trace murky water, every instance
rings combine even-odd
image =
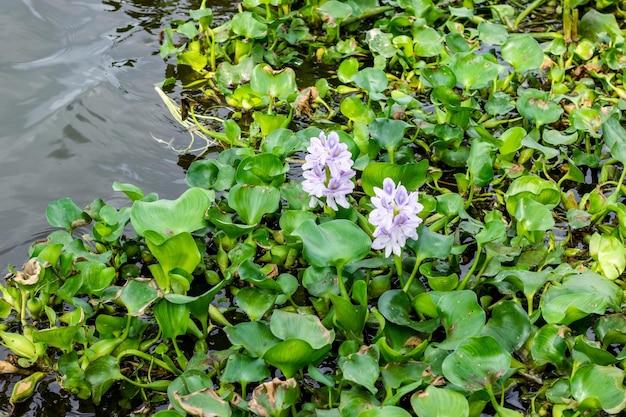
[[[165,139],[185,137],[152,87],[165,78],[166,65],[159,55],[158,34],[171,18],[184,18],[191,4],[197,8],[196,2],[168,0],[1,0],[0,5],[0,21],[3,37],[0,47],[0,190],[0,274],[4,275],[8,263],[20,266],[27,258],[27,248],[33,241],[46,235],[52,230],[45,221],[45,210],[49,202],[69,196],[81,207],[98,197],[114,204],[125,204],[125,196],[112,190],[113,181],[133,183],[147,192],[155,191],[163,198],[176,198],[184,189],[184,171],[177,165],[178,155],[153,140],[151,135]]]
[[[3,35],[0,47],[0,278],[6,272],[8,263],[19,266],[27,260],[27,249],[33,241],[44,237],[52,231],[45,218],[46,207],[50,202],[69,196],[81,207],[98,198],[119,206],[127,203],[126,196],[111,189],[113,181],[133,183],[147,192],[156,192],[163,198],[175,198],[185,190],[183,169],[178,164],[178,155],[152,139],[152,135],[167,140],[188,137],[171,117],[153,88],[174,70],[160,58],[158,35],[171,19],[184,19],[190,7],[198,7],[199,1],[193,0],[0,0],[0,25]],[[109,398],[97,407],[89,402],[79,401],[61,389],[52,374],[39,385],[33,398],[12,410],[8,400],[14,383],[20,376],[0,377],[0,416],[105,416],[128,415],[129,411],[118,409],[116,398]],[[4,359],[6,352],[0,348],[0,359]]]

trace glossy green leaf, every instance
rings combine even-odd
[[[269,65],[263,64],[258,64],[253,70],[251,74],[250,83],[252,90],[259,94],[268,96],[272,98],[285,98],[289,95],[297,92],[297,87],[295,77],[295,73],[292,69],[288,67],[281,71],[274,71]]]
[[[519,304],[510,300],[505,300],[494,305],[489,320],[482,330],[481,335],[487,335],[491,336],[503,347],[509,352],[513,352],[517,350],[524,344],[531,334],[531,325],[529,316]]]
[[[378,362],[379,358],[379,351],[375,344],[370,346],[363,346],[356,352],[340,358],[338,364],[343,373],[343,378],[366,388],[374,394],[378,391],[375,385],[380,373]]]
[[[437,345],[441,348],[451,350],[456,348],[460,343],[473,336],[478,336],[483,330],[486,318],[485,313],[478,303],[475,292],[467,290],[444,293],[438,300],[437,305],[442,324],[446,332],[446,339]]]
[[[514,68],[517,73],[523,73],[532,70],[539,69],[543,62],[544,58],[544,54],[542,49],[538,42],[530,35],[523,35],[519,36],[510,36],[502,46],[501,52],[503,59],[509,63]]]
[[[32,339],[34,343],[44,342],[48,346],[52,346],[61,349],[65,354],[71,351],[76,340],[76,336],[80,328],[79,326],[64,326],[62,327],[54,327],[47,329],[35,330],[32,334]]]
[[[614,45],[624,43],[624,37],[614,15],[609,13],[602,13],[592,8],[590,9],[584,14],[579,23],[579,34],[583,37],[595,42],[599,42],[604,41],[603,36],[609,36]]]
[[[352,78],[353,82],[368,93],[371,99],[378,100],[384,99],[386,97],[381,93],[388,87],[388,82],[386,74],[382,70],[375,68],[365,68],[355,74]]]
[[[614,236],[594,233],[589,242],[589,251],[592,257],[598,262],[597,271],[610,280],[614,280],[622,274],[626,268],[626,250],[621,240]]]
[[[440,55],[443,49],[443,40],[439,33],[434,28],[424,27],[415,31],[414,36],[415,41],[414,46],[414,52],[417,57],[432,57]]]
[[[259,39],[265,37],[267,33],[267,24],[261,21],[254,13],[247,11],[233,15],[231,23],[232,30],[235,34],[252,39]]]
[[[468,168],[474,183],[475,184],[480,187],[487,185],[493,178],[493,169],[492,154],[494,153],[495,149],[494,145],[486,141],[474,139],[471,145],[469,155],[467,161]]]
[[[575,337],[572,353],[573,360],[580,364],[589,363],[600,365],[612,365],[617,363],[618,359],[612,354],[601,348],[600,343],[589,340],[589,338],[583,335],[579,335]]]
[[[349,96],[342,99],[340,106],[340,110],[342,114],[353,122],[363,123],[368,124],[374,120],[375,116],[374,112],[357,96]]]
[[[411,398],[411,405],[418,417],[469,417],[469,404],[467,400],[461,393],[448,389],[440,388],[430,385],[424,391],[413,394]]]
[[[182,232],[171,237],[165,239],[160,235],[150,230],[146,230],[146,242],[149,249],[153,256],[157,259],[159,263],[151,265],[150,269],[154,276],[160,288],[167,293],[168,292],[185,293],[189,288],[189,283],[179,282],[173,277],[169,275],[177,269],[184,273],[191,274],[202,259],[201,255],[194,239],[189,232]]]
[[[560,203],[561,197],[560,192],[555,183],[548,181],[536,176],[530,175],[517,178],[510,184],[505,196],[507,211],[513,216],[519,201],[523,198],[530,198],[550,209],[554,208]]]
[[[592,405],[597,402],[601,409],[610,414],[617,414],[626,408],[626,391],[623,385],[624,371],[616,367],[588,364],[577,369],[573,374],[570,381],[572,396],[582,405],[592,401]]]
[[[236,179],[237,183],[241,184],[278,187],[284,183],[289,168],[288,164],[282,162],[276,155],[265,153],[261,153],[244,158],[238,165],[236,173]]]
[[[602,123],[602,129],[606,145],[609,147],[612,156],[618,160],[623,164],[626,165],[626,132],[620,123],[620,119],[619,115],[614,113]]]
[[[277,188],[269,186],[252,186],[237,184],[230,189],[228,196],[228,202],[231,208],[235,210],[244,223],[250,225],[254,225],[259,223],[264,215],[272,213],[278,210],[280,199],[280,193]]]
[[[442,366],[444,376],[452,383],[470,391],[477,391],[486,388],[494,383],[510,370],[511,356],[495,339],[490,336],[469,337],[457,347],[455,351],[444,360]]]
[[[359,417],[410,417],[410,413],[402,408],[395,406],[378,406],[362,411],[356,415]]]
[[[99,405],[103,396],[115,382],[121,380],[122,376],[119,365],[115,357],[109,356],[103,356],[88,365],[85,371],[85,380],[91,385],[92,399],[95,405]]]
[[[140,236],[144,236],[147,230],[153,231],[164,237],[176,235],[182,232],[192,232],[207,226],[204,216],[205,212],[214,200],[214,193],[198,188],[191,188],[186,191],[176,200],[136,201],[133,205],[131,211],[131,223],[136,233]]]
[[[471,52],[453,55],[450,67],[455,74],[459,84],[467,91],[472,90],[480,89],[490,85],[499,73],[499,65],[487,60],[484,56]]]
[[[310,344],[303,340],[299,339],[288,339],[278,343],[267,350],[263,357],[269,364],[279,368],[286,378],[290,378],[299,370],[310,364],[315,363],[323,357],[330,349],[330,344],[322,349],[313,349]]]
[[[229,189],[235,182],[235,170],[232,166],[225,164],[213,159],[204,159],[195,161],[190,165],[186,175],[186,183],[191,187],[196,187],[208,189],[212,189],[216,191],[223,191]]]
[[[388,177],[392,179],[396,184],[400,183],[406,187],[409,192],[417,189],[425,183],[429,165],[427,160],[425,159],[415,163],[401,165],[397,165],[389,163],[375,162],[369,163],[364,170],[361,178],[363,190],[370,196],[374,195],[374,187],[382,188],[384,179]]]
[[[158,298],[158,292],[152,280],[130,280],[121,290],[120,298],[126,307],[129,315],[139,315],[143,314],[148,306]]]
[[[55,227],[62,227],[69,231],[86,224],[90,221],[89,216],[81,209],[69,198],[64,198],[49,204],[46,210],[46,218],[49,224]]]
[[[404,133],[410,126],[409,124],[401,120],[382,118],[376,118],[369,126],[369,133],[378,146],[389,151],[392,151],[397,148],[403,143],[404,137]]]
[[[549,287],[544,293],[541,300],[542,314],[547,323],[558,323],[566,325],[591,314],[603,314],[607,308],[619,309],[623,294],[620,288],[611,281],[601,275],[591,271],[587,271],[581,274],[573,274],[564,279],[562,284]]]
[[[233,345],[241,345],[252,355],[256,357],[263,357],[266,351],[281,340],[272,334],[269,328],[265,323],[259,322],[243,322],[224,329],[230,341]]]
[[[351,262],[355,262],[364,258],[371,248],[371,241],[368,235],[357,225],[347,220],[340,219],[331,221],[318,225],[312,220],[306,220],[292,233],[302,239],[304,247],[303,255],[312,265],[320,267],[330,265],[340,268]]]
[[[185,304],[176,304],[163,299],[154,304],[152,311],[164,338],[174,338],[178,336],[183,335],[187,332],[187,328],[190,320],[190,315],[189,306]]]
[[[259,358],[254,359],[242,354],[236,354],[229,356],[219,381],[235,383],[233,382],[245,383],[262,381],[270,376],[270,372],[266,365],[264,360]]]
[[[306,314],[291,313],[280,310],[275,310],[270,320],[270,329],[273,334],[282,340],[297,339],[305,341],[314,349],[321,349],[330,345],[334,339],[334,331],[330,331],[323,326],[320,320],[317,316]]]
[[[551,99],[549,93],[532,88],[528,88],[520,92],[516,107],[521,115],[531,121],[537,126],[541,126],[555,122],[560,118],[563,111],[561,107]]]
[[[433,232],[422,223],[417,230],[418,236],[418,240],[408,240],[407,245],[413,252],[418,260],[422,260],[431,258],[440,259],[446,259],[452,252],[453,236],[448,236],[438,233]]]
[[[276,293],[271,291],[253,287],[245,287],[240,289],[235,298],[238,307],[247,314],[251,321],[255,321],[261,319],[264,315],[275,303],[277,297]]]

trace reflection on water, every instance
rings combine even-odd
[[[51,231],[44,218],[48,202],[69,196],[81,207],[98,197],[125,205],[125,197],[111,191],[112,181],[131,182],[148,192],[156,191],[162,198],[174,198],[181,193],[184,174],[176,164],[178,157],[150,137],[174,137],[187,134],[170,118],[167,110],[153,89],[153,85],[164,79],[166,66],[158,53],[158,34],[171,18],[184,18],[189,7],[198,7],[198,2],[189,1],[127,0],[1,0],[0,5],[0,25],[3,29],[3,40],[0,44],[0,77],[3,81],[0,91],[0,244],[0,275],[4,275],[8,263],[20,265],[27,259],[27,247],[34,240]]]

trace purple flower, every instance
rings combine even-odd
[[[327,136],[321,132],[319,137],[311,138],[310,145],[307,149],[308,153],[302,167],[305,180],[302,184],[303,190],[312,196],[309,204],[312,208],[318,204],[323,207],[324,203],[321,198],[326,197],[326,204],[334,210],[338,210],[337,205],[347,208],[350,206],[346,196],[354,190],[354,184],[351,179],[355,176],[355,171],[351,169],[353,162],[351,158],[351,154],[347,149],[347,145],[340,142],[337,133],[332,132]]]
[[[405,244],[407,239],[418,239],[416,228],[423,222],[417,215],[423,210],[423,205],[418,202],[418,192],[408,193],[405,187],[400,184],[396,187],[394,181],[390,178],[386,178],[383,182],[383,189],[374,186],[375,196],[371,200],[375,208],[369,215],[369,221],[377,227],[373,234],[375,238],[372,244],[372,249],[385,249],[385,256],[389,257],[392,251],[397,256],[401,255],[402,248]]]

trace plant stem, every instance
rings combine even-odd
[[[515,20],[514,23],[514,29],[517,30],[520,23],[537,8],[542,4],[543,4],[545,0],[536,0],[532,3],[521,12]]]
[[[342,23],[342,25],[349,25],[352,23],[378,15],[387,12],[385,11],[393,10],[393,6],[382,6],[378,7],[370,8],[359,15],[346,18]]]
[[[339,284],[340,292],[341,296],[345,299],[349,301],[350,300],[342,277],[342,267],[338,266],[336,268],[337,272],[338,286]]]
[[[136,349],[128,349],[119,353],[116,359],[119,364],[122,359],[127,356],[135,356],[145,360],[150,361],[162,368],[173,374],[178,375],[182,374],[182,371],[174,367],[169,366],[166,362],[158,359],[151,355]]]
[[[479,258],[482,251],[482,246],[478,241],[477,243],[476,256],[472,265],[459,285],[457,289],[460,290],[466,289],[465,288],[471,276],[476,268],[477,267]]]

